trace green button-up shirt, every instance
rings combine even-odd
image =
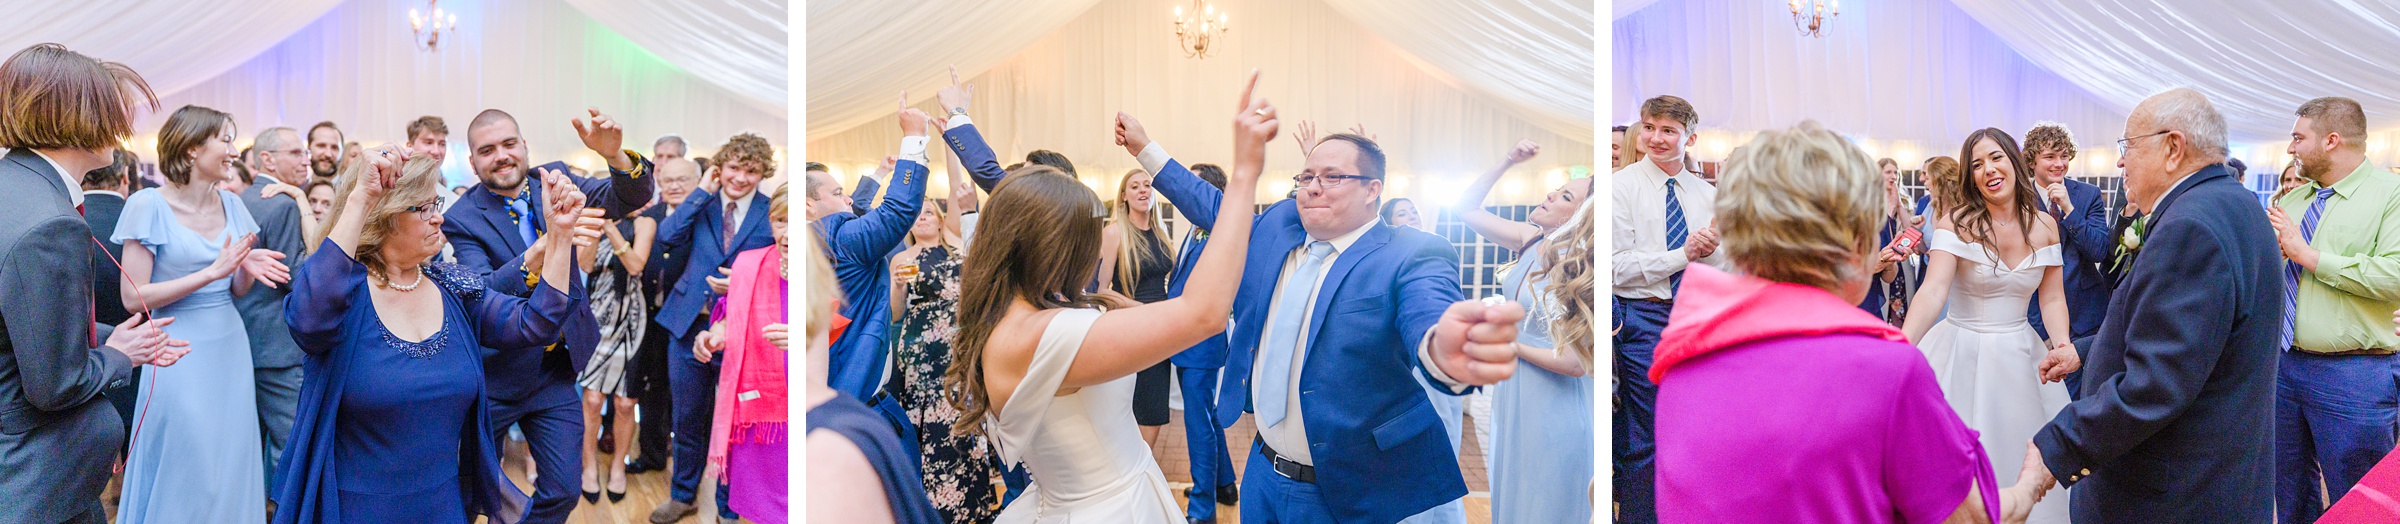
[[[2400,349],[2400,336],[2395,336],[2392,313],[2400,307],[2400,176],[2363,161],[2354,171],[2332,186],[2335,195],[2328,197],[2309,245],[2321,253],[2315,271],[2303,271],[2299,279],[2293,345],[2302,350],[2320,353],[2368,349]],[[2286,194],[2277,204],[2298,227],[2321,186],[2312,182]]]

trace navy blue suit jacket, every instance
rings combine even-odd
[[[443,231],[459,264],[483,276],[487,289],[518,297],[531,297],[533,289],[525,281],[523,252],[528,248],[502,197],[480,184],[469,189],[444,215]],[[586,301],[573,307],[562,333],[566,358],[561,364],[549,365],[548,351],[503,351],[522,348],[483,348],[489,395],[497,400],[519,400],[536,392],[545,383],[542,378],[572,381],[584,367],[599,341],[598,323]],[[609,178],[568,177],[587,195],[587,206],[602,208],[605,218],[622,218],[645,206],[652,198],[653,184],[642,178],[653,169],[649,159],[629,154],[638,166],[632,173],[612,170]],[[528,171],[524,187],[538,228],[543,199],[539,175],[543,169],[569,172],[564,162],[553,162]],[[581,277],[569,287],[573,296],[583,297]]]
[[[707,285],[706,278],[717,276],[720,269],[729,269],[737,253],[773,245],[772,227],[769,218],[771,197],[764,194],[753,194],[730,246],[725,239],[725,202],[709,191],[694,191],[660,230],[652,249],[688,253],[682,261],[681,274],[667,293],[664,304],[655,319],[679,340],[686,340],[697,332],[698,321],[708,314],[710,305],[718,295]]]
[[[1451,303],[1461,300],[1457,254],[1446,240],[1425,232],[1376,224],[1336,259],[1324,277],[1304,330],[1308,345],[1298,384],[1303,420],[1326,507],[1339,522],[1394,522],[1466,495],[1454,448],[1434,407],[1415,375],[1425,374],[1417,356],[1419,346]],[[1309,239],[1293,200],[1274,203],[1255,217],[1244,269],[1233,310],[1234,322],[1218,408],[1221,419],[1234,419],[1249,399],[1251,370],[1286,259]],[[1154,187],[1197,223],[1215,224],[1222,191],[1171,161],[1154,179]]]
[[[840,315],[853,321],[839,339],[832,341],[828,372],[829,386],[859,399],[872,399],[883,376],[891,320],[889,254],[902,241],[922,208],[928,169],[912,160],[902,160],[896,165],[892,186],[887,190],[883,203],[863,215],[840,213],[820,219],[814,225],[823,250],[832,262],[844,296]]]
[[[2072,490],[2070,512],[2078,522],[2267,522],[2273,518],[2275,385],[2283,307],[2283,260],[2258,199],[2221,164],[2204,168],[2165,197],[2122,285],[2113,294],[2106,317],[2083,368],[2082,394],[2033,437],[2047,467]]]
[[[2074,208],[2073,214],[2058,219],[2064,262],[2062,274],[2069,315],[2071,337],[2079,339],[2097,333],[2108,305],[2110,287],[2100,270],[2101,265],[2106,263],[2113,250],[2111,219],[2103,206],[2101,190],[2096,186],[2074,180],[2064,180],[2065,185]],[[2044,326],[2038,299],[2029,306],[2029,322],[2045,341],[2049,335]],[[2052,212],[2047,198],[2041,200],[2043,212]],[[2088,348],[2077,348],[2081,352],[2088,355]]]

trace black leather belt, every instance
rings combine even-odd
[[[2356,349],[2344,351],[2326,352],[2318,352],[2306,350],[2297,346],[2293,346],[2291,350],[2322,356],[2373,356],[2394,355],[2396,351],[2386,348],[2376,348]]]
[[[1264,442],[1263,437],[1259,437],[1262,455],[1271,462],[1273,470],[1278,474],[1290,479],[1305,483],[1316,483],[1315,467],[1299,463],[1282,457],[1269,445]]]

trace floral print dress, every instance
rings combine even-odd
[[[959,305],[961,260],[943,246],[930,246],[919,253],[914,261],[899,261],[896,265],[906,274],[906,266],[916,265],[915,277],[905,281],[905,308],[896,321],[900,336],[896,339],[901,402],[919,432],[919,444],[923,462],[924,482],[928,496],[946,523],[986,523],[995,520],[1000,503],[995,487],[998,476],[997,464],[981,436],[954,434],[950,428],[961,417],[942,381],[952,361],[952,345],[959,333],[955,320]]]

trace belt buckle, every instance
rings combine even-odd
[[[1278,457],[1274,460],[1273,469],[1277,474],[1292,480],[1298,481],[1299,463]]]

